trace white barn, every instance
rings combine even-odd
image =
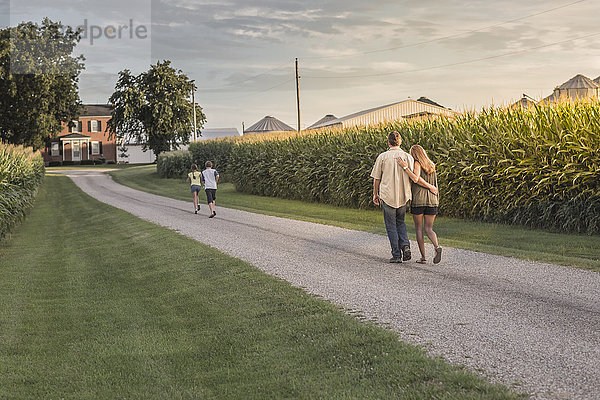
[[[410,119],[421,118],[429,116],[439,116],[456,117],[459,113],[444,107],[426,98],[423,97],[418,100],[414,100],[410,99],[357,112],[340,118],[328,119],[322,123],[312,125],[311,128],[314,129],[338,127],[343,128],[357,126],[366,126],[406,119]]]
[[[122,157],[119,149],[121,146],[117,145],[117,159],[118,163],[127,163],[134,164],[153,163],[156,159],[155,154],[150,150],[142,151],[142,145],[138,143],[128,143],[124,146],[127,148],[127,153],[128,157]],[[199,133],[197,140],[200,141],[213,139],[223,137],[230,137],[241,136],[237,128],[215,128],[211,129],[202,129]],[[187,150],[189,146],[185,145],[180,145],[178,150]],[[190,137],[190,142],[193,141],[193,132]]]
[[[225,137],[232,137],[241,136],[241,135],[237,128],[233,127],[234,128],[222,128],[202,129],[197,138],[198,141],[208,140],[220,138]]]

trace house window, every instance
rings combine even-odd
[[[51,145],[51,156],[59,156],[59,151],[60,153],[59,146],[60,144],[57,142],[53,142]]]
[[[70,132],[73,133],[81,133],[82,131],[82,122],[80,121],[72,121],[71,124],[72,124]]]
[[[91,120],[93,121],[89,121],[89,127],[88,127],[90,132],[100,132],[101,130],[101,121],[95,120]]]
[[[99,142],[95,141],[96,142],[91,142],[92,155],[99,155],[100,153],[100,147]]]

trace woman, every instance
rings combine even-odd
[[[412,195],[411,212],[415,226],[417,242],[421,253],[421,259],[417,263],[426,264],[424,237],[423,231],[425,231],[435,248],[435,256],[432,263],[436,264],[441,261],[442,249],[438,243],[437,236],[433,229],[433,224],[438,211],[439,199],[437,185],[437,177],[435,169],[435,164],[431,161],[422,147],[418,145],[415,145],[410,148],[410,153],[414,160],[414,170],[411,171],[406,162],[400,158],[397,159],[398,164],[403,168],[413,182],[411,189]]]
[[[201,179],[202,173],[198,172],[198,168],[196,164],[193,164],[191,167],[192,171],[188,175],[186,182],[191,184],[191,192],[193,196],[194,211],[196,215],[200,209],[198,194],[202,189],[201,183]]]

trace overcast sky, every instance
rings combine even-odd
[[[455,110],[478,109],[486,105],[514,102],[524,93],[537,98],[549,95],[555,87],[579,73],[594,79],[600,75],[600,0],[498,1],[422,0],[418,1],[366,0],[126,0],[84,1],[62,0],[13,0],[10,4],[10,19],[6,18],[8,2],[0,0],[0,25],[15,25],[24,20],[40,21],[44,16],[66,24],[96,26],[95,30],[121,26],[121,38],[99,37],[91,44],[89,34],[76,49],[86,57],[86,70],[80,78],[80,96],[85,103],[106,103],[114,88],[118,72],[126,68],[138,74],[158,60],[167,59],[193,79],[199,88],[196,98],[208,117],[206,127],[241,127],[242,120],[249,126],[266,115],[271,115],[296,128],[296,100],[294,58],[299,58],[302,126],[308,126],[327,114],[343,115],[393,102],[424,96]],[[140,34],[130,36],[131,27]]]

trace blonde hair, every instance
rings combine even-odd
[[[431,174],[435,172],[435,165],[430,159],[427,155],[424,149],[419,145],[413,145],[410,149],[410,153],[413,158],[420,163],[422,168],[427,175]]]

